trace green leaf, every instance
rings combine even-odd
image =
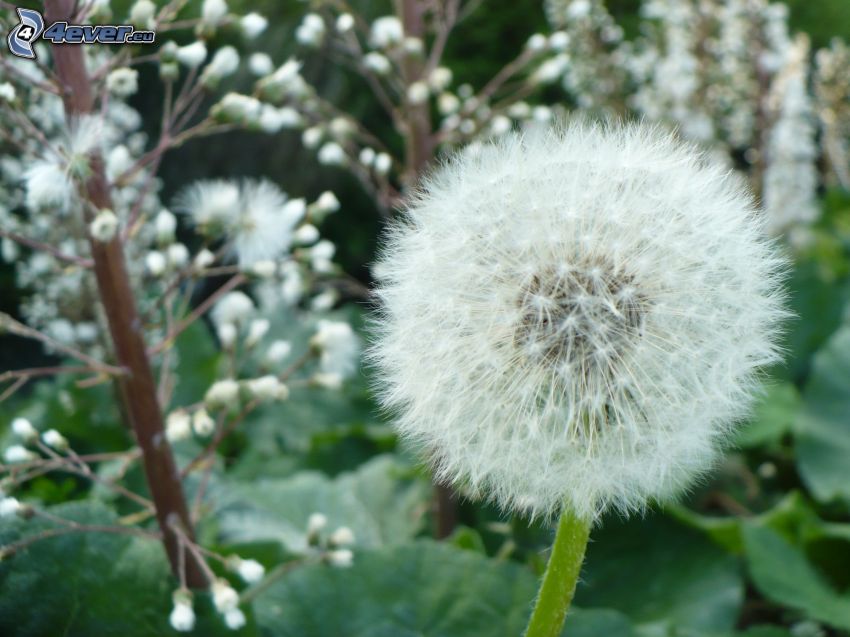
[[[221,355],[206,325],[201,321],[196,321],[178,337],[175,343],[177,362],[174,377],[177,382],[172,400],[172,405],[180,407],[196,403],[203,399],[204,395],[207,390],[217,378],[217,369]]]
[[[844,629],[850,629],[850,596],[840,594],[830,586],[808,561],[803,553],[792,545],[777,532],[770,528],[754,524],[743,527],[749,571],[756,586],[770,600],[802,611],[810,618]]]
[[[790,432],[800,406],[801,400],[796,388],[791,382],[785,382],[768,386],[765,394],[755,408],[753,417],[750,422],[739,430],[735,441],[737,447],[751,448],[779,442],[784,435]]]
[[[326,513],[329,520],[328,529],[346,525],[354,531],[358,547],[372,547],[405,542],[421,531],[431,487],[409,467],[390,456],[380,456],[363,465],[355,472],[343,474],[333,479],[316,472],[302,472],[284,479],[220,482],[210,493],[214,506],[214,515],[224,542],[243,542],[277,540],[294,550],[304,549],[307,518],[314,512]]]
[[[640,635],[667,635],[675,631],[730,632],[735,625],[743,599],[743,585],[739,570],[739,561],[708,541],[699,533],[663,517],[655,517],[623,523],[610,519],[600,530],[592,532],[587,559],[576,595],[576,603],[582,607],[603,607],[616,609],[631,618]]]
[[[525,627],[537,586],[536,578],[530,571],[515,563],[495,561],[477,553],[423,539],[413,544],[369,552],[357,552],[353,568],[340,570],[321,565],[314,565],[294,571],[264,592],[255,602],[257,623],[265,635],[277,637],[302,637],[307,635],[345,637],[517,637]],[[634,636],[627,618],[611,610],[574,610],[568,618],[564,633],[567,637],[595,637],[601,635]]]
[[[817,499],[826,502],[839,498],[850,499],[850,394],[850,325],[839,330],[815,356],[811,377],[803,393],[804,405],[795,429],[796,439],[797,465],[803,479]]]

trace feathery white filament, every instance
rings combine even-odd
[[[507,135],[492,145],[468,149],[429,177],[401,223],[393,227],[376,270],[382,307],[371,355],[381,371],[380,390],[384,404],[398,413],[400,434],[419,445],[433,461],[438,479],[458,483],[468,494],[484,496],[506,507],[549,517],[566,505],[583,517],[593,517],[611,506],[625,512],[643,508],[649,500],[674,496],[711,466],[733,423],[747,412],[759,367],[776,359],[775,335],[783,314],[780,284],[783,261],[764,235],[750,195],[728,172],[656,128],[572,124],[531,136]]]

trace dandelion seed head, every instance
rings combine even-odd
[[[371,355],[380,372],[379,389],[385,406],[396,413],[399,432],[431,460],[439,480],[455,483],[464,492],[534,516],[551,517],[567,506],[583,517],[593,518],[610,507],[626,513],[644,508],[649,501],[673,498],[713,465],[735,422],[747,414],[760,367],[777,359],[777,328],[783,317],[781,282],[784,262],[764,234],[750,194],[722,168],[668,134],[644,125],[597,125],[574,123],[527,135],[509,134],[461,153],[430,176],[402,219],[390,232],[375,271],[382,305]]]

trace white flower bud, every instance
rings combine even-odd
[[[248,65],[250,72],[259,77],[262,77],[270,74],[274,69],[273,61],[269,55],[265,53],[255,53],[250,56]]]
[[[391,70],[391,65],[389,60],[382,54],[375,52],[371,52],[366,54],[363,58],[364,65],[369,69],[380,75],[387,75]]]
[[[328,142],[321,147],[318,153],[318,158],[319,162],[325,165],[343,165],[346,161],[346,157],[345,152],[341,146],[335,142]]]
[[[235,73],[238,68],[240,57],[236,49],[232,46],[225,46],[217,51],[210,62],[205,68],[201,76],[201,80],[204,85],[210,87],[215,87],[221,79]]]
[[[246,625],[246,618],[243,612],[238,608],[234,608],[224,612],[224,620],[227,627],[232,630],[238,630]]]
[[[166,419],[166,439],[172,443],[178,442],[190,438],[192,429],[191,424],[191,418],[185,410],[180,409],[170,413]]]
[[[428,85],[422,81],[417,81],[410,85],[407,90],[407,98],[409,103],[415,105],[425,103],[428,99],[430,94]]]
[[[451,83],[453,76],[451,70],[446,67],[437,67],[428,75],[428,83],[434,92],[438,93],[445,90]]]
[[[359,156],[359,160],[361,164],[368,167],[372,165],[375,159],[376,155],[375,151],[372,148],[366,147],[361,150]]]
[[[197,41],[189,45],[179,47],[176,52],[176,58],[180,63],[189,68],[197,68],[204,62],[207,56],[207,48],[203,41]]]
[[[546,106],[540,105],[533,108],[532,113],[532,118],[536,121],[541,123],[545,123],[551,120],[552,116],[552,112],[550,108]]]
[[[315,149],[319,144],[323,136],[323,130],[319,127],[312,127],[305,130],[302,134],[302,144],[308,149]]]
[[[293,238],[296,244],[303,245],[309,245],[317,241],[320,235],[319,230],[311,224],[304,224],[295,231]]]
[[[230,350],[234,347],[238,334],[238,329],[233,323],[222,323],[216,327],[216,333],[221,346],[225,350]]]
[[[543,35],[538,33],[531,36],[527,42],[526,46],[529,50],[537,52],[542,51],[546,48],[547,44],[547,38]]]
[[[167,261],[165,256],[159,251],[149,251],[145,257],[145,265],[149,274],[155,277],[161,276],[165,271],[167,267]]]
[[[253,397],[260,401],[283,400],[288,399],[289,392],[288,388],[273,375],[267,375],[259,378],[248,380],[246,383],[246,387]]]
[[[498,136],[503,135],[511,130],[512,124],[510,118],[503,115],[497,115],[491,120],[490,129],[492,134]]]
[[[307,526],[307,532],[308,536],[315,536],[323,530],[327,525],[328,520],[326,515],[316,512],[309,515]]]
[[[267,351],[265,357],[265,359],[268,363],[275,364],[279,363],[287,357],[288,357],[292,349],[291,345],[288,341],[282,340],[277,340],[272,342]]]
[[[250,268],[252,273],[260,278],[267,279],[273,277],[277,269],[276,263],[272,260],[264,260],[258,261],[252,264]]]
[[[448,92],[444,92],[439,95],[437,99],[437,107],[439,112],[443,115],[449,115],[456,112],[460,107],[460,101],[457,96]]]
[[[11,83],[7,82],[3,82],[0,86],[0,99],[7,102],[11,102],[15,100],[16,96],[16,89]]]
[[[403,49],[408,55],[421,56],[424,51],[424,43],[420,38],[414,37],[405,37],[403,41]]]
[[[215,25],[219,23],[227,14],[228,8],[225,0],[204,0],[202,7],[202,20],[207,23]]]
[[[569,34],[564,31],[560,31],[553,33],[549,36],[548,44],[551,50],[560,52],[564,51],[568,47],[570,40]]]
[[[377,48],[387,48],[393,45],[398,44],[402,41],[404,34],[402,23],[396,16],[385,16],[376,19],[373,23],[371,28],[370,39],[371,44]]]
[[[11,428],[14,434],[25,441],[32,441],[38,438],[38,432],[28,419],[20,417],[14,419],[11,424]]]
[[[264,32],[268,25],[268,20],[260,14],[255,12],[251,12],[242,17],[240,24],[244,35],[249,39],[254,39]]]
[[[318,312],[323,312],[331,310],[338,299],[336,291],[332,289],[328,289],[313,298],[310,304],[311,310]]]
[[[389,173],[389,172],[392,167],[392,160],[389,154],[382,152],[376,156],[374,163],[374,168],[377,173],[381,175],[385,175]]]
[[[94,239],[102,243],[108,243],[114,238],[118,228],[118,218],[110,209],[101,209],[90,224],[89,229],[90,233]]]
[[[194,413],[192,417],[192,428],[196,435],[203,438],[210,436],[215,430],[216,424],[205,409],[201,408]]]
[[[265,573],[265,569],[262,564],[255,560],[251,559],[239,559],[236,565],[236,571],[243,580],[248,583],[255,583],[261,580]]]
[[[255,308],[253,301],[244,293],[240,291],[234,291],[228,293],[221,298],[215,306],[211,313],[213,321],[217,324],[229,323],[238,324],[245,322],[253,315]]]
[[[21,445],[12,445],[5,450],[4,457],[5,462],[9,464],[14,464],[27,462],[37,458],[36,454],[30,451]]]
[[[147,29],[153,27],[154,18],[156,11],[156,5],[150,0],[137,0],[130,9],[129,20],[131,24]]]
[[[314,204],[318,212],[322,214],[329,214],[338,211],[340,207],[340,202],[332,191],[324,191],[319,197]]]
[[[312,383],[317,386],[332,390],[338,390],[342,388],[344,379],[339,373],[334,373],[316,372],[311,378]]]
[[[0,501],[0,519],[15,516],[24,508],[16,498],[12,497],[3,497]]]
[[[176,216],[164,208],[156,215],[154,222],[157,238],[160,243],[171,243],[174,239],[175,233],[177,226]]]
[[[213,599],[213,603],[217,611],[221,613],[226,613],[238,607],[239,599],[238,593],[232,588],[226,580],[222,579],[216,579],[213,583],[211,589]]]
[[[353,564],[353,559],[354,555],[352,551],[348,549],[336,549],[328,552],[328,560],[331,565],[338,568],[350,568]]]
[[[352,29],[355,24],[355,20],[353,16],[349,13],[344,13],[339,15],[337,19],[335,24],[336,30],[340,33],[346,33]]]
[[[196,619],[191,600],[191,598],[175,598],[173,608],[169,616],[169,622],[172,628],[178,632],[190,632],[194,630]]]
[[[249,331],[245,341],[246,346],[250,348],[256,345],[267,333],[270,327],[270,322],[266,319],[254,319],[249,326]]]
[[[296,39],[300,44],[311,47],[315,47],[319,46],[324,38],[325,32],[325,23],[320,15],[313,13],[309,13],[304,16],[302,22],[296,30]]]
[[[190,257],[188,249],[183,243],[175,243],[167,247],[167,255],[169,264],[175,269],[179,269],[188,264]]]
[[[194,260],[194,266],[198,269],[202,270],[207,268],[215,262],[215,255],[208,249],[204,248],[197,254]]]
[[[211,410],[222,408],[227,408],[238,401],[240,388],[238,383],[232,379],[223,379],[215,382],[207,391],[205,395],[204,400],[206,407]]]
[[[47,445],[58,451],[66,451],[69,447],[69,442],[62,434],[55,429],[50,429],[42,434],[42,441]]]
[[[335,530],[331,535],[329,539],[331,544],[332,545],[337,547],[348,546],[353,544],[355,540],[354,534],[350,528],[343,526]]]

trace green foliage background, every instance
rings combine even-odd
[[[799,256],[789,280],[790,304],[796,315],[786,333],[787,362],[771,371],[764,399],[722,466],[681,505],[626,521],[611,517],[595,531],[572,614],[563,633],[572,637],[806,637],[817,623],[825,635],[850,635],[850,254],[850,193],[826,192],[813,247]],[[200,599],[197,634],[342,637],[484,637],[521,634],[550,539],[550,529],[518,519],[507,520],[492,508],[462,501],[459,528],[445,543],[432,540],[429,476],[402,447],[371,399],[366,368],[343,392],[294,391],[288,403],[256,413],[223,450],[199,535],[218,551],[256,558],[270,567],[293,558],[309,514],[320,510],[330,516],[330,526],[349,525],[357,537],[355,565],[347,571],[312,565],[288,572],[246,608],[249,624],[237,634],[224,628],[205,599]],[[159,546],[137,538],[76,534],[42,542],[0,564],[0,635],[145,636],[173,634],[167,624],[173,582]],[[345,173],[319,167],[288,132],[271,138],[241,133],[192,144],[168,157],[162,171],[164,201],[194,178],[262,174],[275,180],[294,196],[310,196],[332,187],[345,205],[326,228],[347,270],[366,282],[380,224],[368,200]],[[0,404],[0,428],[16,414],[64,432],[78,452],[120,450],[129,445],[108,388],[81,390],[69,382],[41,383],[12,405]],[[480,82],[494,73],[544,20],[540,3],[488,0],[461,30],[446,54],[459,82]],[[71,475],[37,479],[25,494],[80,522],[106,523],[127,512],[109,493],[91,489]],[[181,337],[178,400],[193,401],[211,383],[222,360],[205,326],[197,325]],[[850,4],[845,0],[791,2],[794,27],[809,32],[817,46],[837,35],[850,39]],[[358,83],[316,61],[305,70],[328,97],[380,129],[380,117]],[[272,24],[260,46],[279,61],[294,52],[291,35],[304,4],[268,1],[231,3],[265,13]],[[271,315],[273,337],[304,341],[304,327],[297,317],[280,311]],[[0,366],[16,367],[39,353],[5,338]],[[0,523],[0,545],[38,530],[38,521]],[[14,307],[18,293],[7,269],[0,272],[2,310]],[[150,122],[157,122],[158,96],[141,91],[134,104]],[[626,26],[634,23],[635,1],[615,0],[610,7]],[[178,443],[177,457],[185,461],[200,449],[196,442]],[[387,12],[385,2],[358,2],[368,16]],[[359,324],[366,308],[352,304],[345,315]],[[142,475],[130,473],[131,485],[144,490]],[[154,87],[156,78],[143,76],[143,85]]]

